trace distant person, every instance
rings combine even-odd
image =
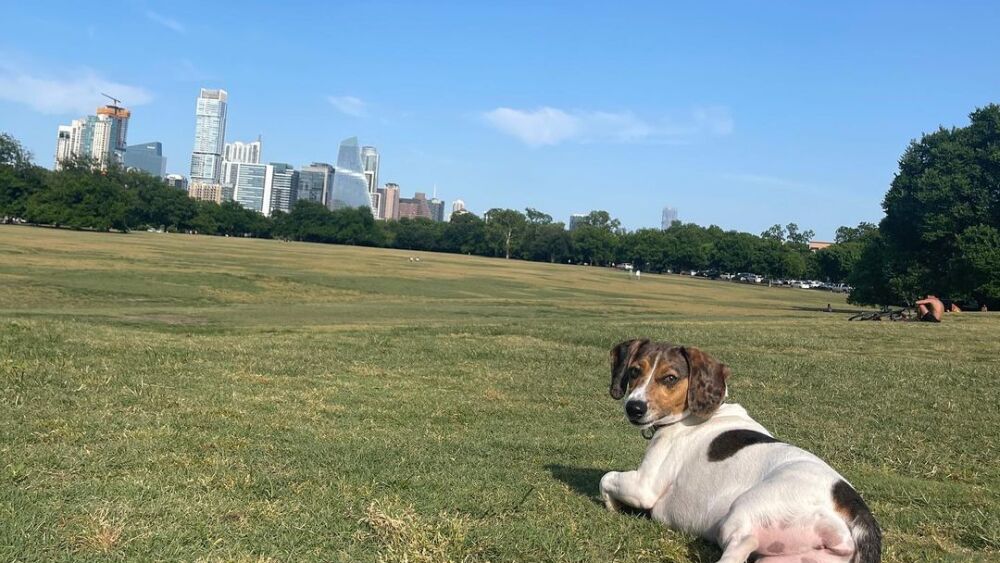
[[[641,275],[641,271],[640,270],[636,270],[635,273],[635,277],[637,281],[640,280]]]
[[[981,303],[980,311],[983,312],[988,312],[988,309],[986,304],[984,302],[982,305]]]
[[[962,309],[954,302],[952,302],[948,310],[948,312],[955,313],[962,312]]]
[[[824,312],[832,313],[833,311],[831,304],[828,303],[825,309],[824,308]]]
[[[941,300],[933,294],[928,294],[926,298],[916,302],[918,309],[918,315],[917,320],[924,322],[933,322],[940,323],[945,308]]]

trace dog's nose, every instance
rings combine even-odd
[[[645,402],[637,400],[631,400],[626,403],[625,408],[626,413],[629,418],[635,420],[639,419],[644,416],[647,411],[647,406]]]

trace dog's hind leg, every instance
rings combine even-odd
[[[724,546],[724,553],[717,563],[745,563],[748,558],[758,547],[758,538],[748,530],[747,533],[739,536],[730,536],[731,538]]]

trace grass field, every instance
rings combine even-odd
[[[646,444],[607,395],[609,347],[625,337],[644,336],[699,346],[732,366],[730,400],[741,403],[778,437],[816,452],[855,484],[885,529],[886,562],[1000,561],[1000,315],[975,313],[952,315],[942,324],[846,322],[846,315],[815,312],[829,302],[844,309],[843,297],[814,291],[757,287],[670,276],[643,276],[641,283],[604,269],[272,241],[139,233],[118,235],[0,226],[0,560],[397,561],[715,561],[715,547],[637,516],[608,513],[596,500],[598,479],[606,470],[635,468]]]

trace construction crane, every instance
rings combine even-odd
[[[113,102],[110,106],[117,110],[122,108],[119,105],[121,101],[119,99],[115,98],[114,97],[102,92],[101,95],[107,98]]]

